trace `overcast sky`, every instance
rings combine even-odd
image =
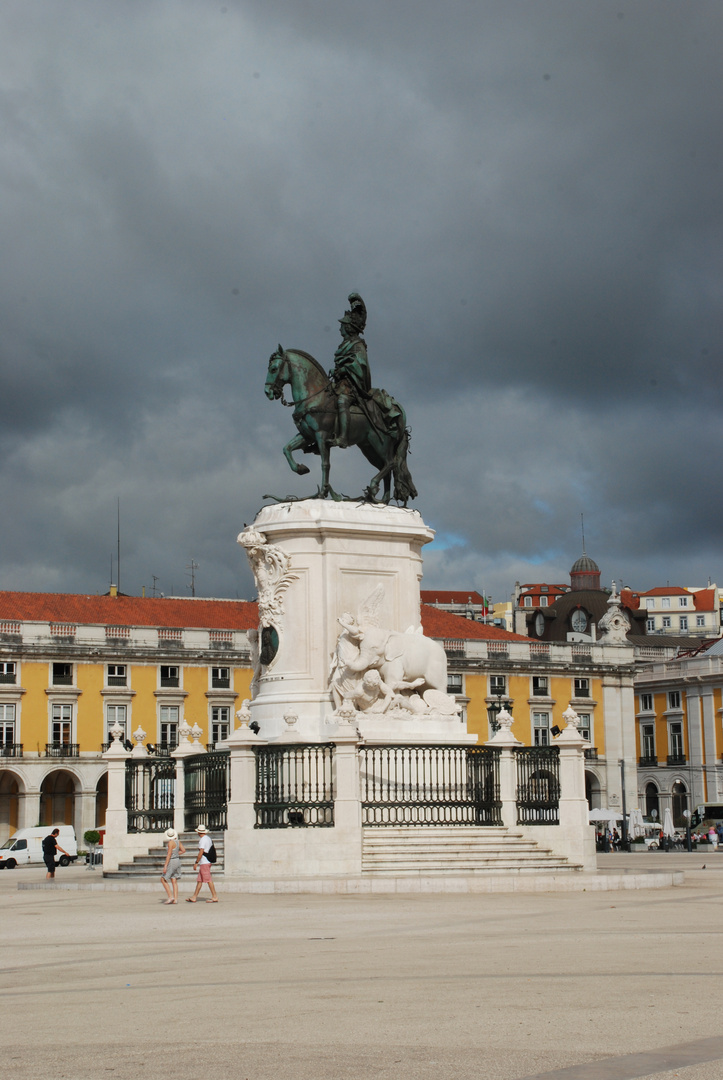
[[[636,588],[723,582],[722,109],[723,12],[719,0],[669,4],[655,0],[273,0],[5,0],[0,8],[0,359],[4,391],[0,397],[0,589],[107,592],[115,549],[117,498],[121,508],[121,588],[189,595],[188,563],[195,559],[198,594],[250,598],[255,589],[235,535],[261,508],[264,493],[302,495],[316,488],[318,459],[306,479],[292,475],[280,451],[294,433],[290,412],[262,394],[268,359],[277,343],[306,350],[330,368],[348,292],[360,291],[369,309],[366,336],[373,381],[404,402],[411,427],[416,506],[438,537],[426,554],[424,588],[485,589],[496,600],[507,599],[516,581],[564,581],[581,550],[580,515],[585,515],[586,546],[604,575]],[[333,485],[355,495],[372,475],[357,449],[332,453]]]

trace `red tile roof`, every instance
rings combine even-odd
[[[639,595],[644,597],[647,596],[653,597],[658,596],[668,596],[691,595],[687,589],[676,586],[667,586],[665,587],[656,587],[645,592],[640,592]]]
[[[120,626],[142,626],[211,629],[244,630],[258,626],[257,604],[249,601],[227,600],[156,598],[124,596],[103,596],[17,592],[0,592],[0,620],[50,622]]]
[[[448,590],[421,590],[421,598],[423,603],[428,604],[454,604],[463,605],[469,602],[478,605],[485,605],[485,600],[477,591],[461,590],[452,591]]]
[[[509,632],[503,629],[461,617],[441,610],[426,604],[422,604],[421,610],[423,630],[426,636],[440,639],[457,640],[495,640],[522,641],[529,643],[529,638]]]
[[[258,626],[258,607],[254,601],[108,596],[19,592],[0,592],[0,621],[54,622],[81,625],[142,626],[207,629],[247,630]],[[422,604],[421,611],[424,632],[427,636],[444,639],[530,641],[527,637],[511,633],[499,628],[474,621]]]
[[[694,603],[696,610],[701,611],[712,611],[716,609],[715,598],[715,589],[700,589],[693,593]]]
[[[620,596],[621,602],[623,605],[631,610],[638,610],[640,606],[640,594],[635,594],[628,588],[625,587],[621,589]]]

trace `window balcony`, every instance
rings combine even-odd
[[[685,765],[687,761],[686,754],[669,754],[667,757],[667,766],[674,766]]]
[[[0,757],[11,758],[22,758],[23,754],[23,744],[6,743],[4,744],[0,744]]]
[[[639,758],[639,767],[654,767],[658,765],[658,761],[657,756],[653,755],[644,755]]]
[[[45,757],[58,758],[79,757],[79,744],[69,743],[52,743],[45,746]]]
[[[584,748],[584,758],[587,760],[598,760],[598,749],[595,747]]]

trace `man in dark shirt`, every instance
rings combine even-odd
[[[59,851],[65,855],[69,855],[59,844],[57,840],[60,830],[56,828],[46,837],[42,840],[43,856],[47,871],[46,879],[53,879],[55,875],[56,862],[55,864],[56,852]]]

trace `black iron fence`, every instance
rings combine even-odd
[[[256,769],[256,792],[255,803],[257,828],[315,827],[330,827],[334,825],[334,797],[332,771],[334,745],[329,743],[255,747]]]
[[[0,757],[6,757],[23,758],[23,744],[9,743],[0,744]]]
[[[372,745],[359,747],[362,823],[367,826],[442,825],[502,825],[499,780],[499,750],[487,747],[445,745]]]
[[[45,745],[45,757],[63,758],[72,757],[79,757],[79,744],[73,743],[51,743]]]
[[[560,791],[559,768],[559,747],[521,747],[516,749],[517,773],[517,823],[521,825],[559,825],[559,803]]]
[[[129,833],[146,832],[161,832],[173,827],[174,821],[175,787],[175,761],[170,758],[155,759],[151,758],[139,759],[126,759],[126,805]]]
[[[210,830],[225,830],[227,826],[227,806],[230,795],[230,755],[228,751],[214,751],[188,757],[184,759],[184,792],[185,826],[186,830],[193,830],[202,823]]]

